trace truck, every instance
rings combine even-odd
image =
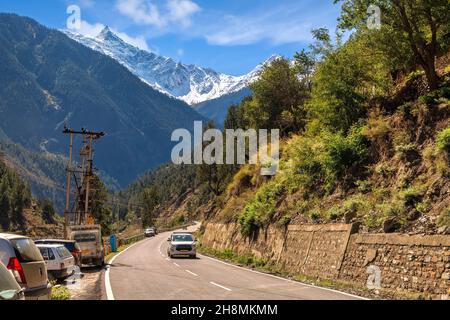
[[[97,225],[74,225],[67,227],[67,236],[69,240],[75,240],[79,245],[81,249],[82,253],[81,264],[89,264],[94,265],[101,268],[104,264],[104,248],[101,230],[101,226]]]

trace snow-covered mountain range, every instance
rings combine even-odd
[[[257,79],[260,71],[264,65],[280,57],[274,55],[266,61],[258,66],[248,74],[240,76],[232,76],[217,72],[209,68],[204,68],[199,66],[182,64],[170,58],[161,56],[154,53],[142,50],[127,43],[123,40],[106,26],[96,37],[89,37],[68,31],[64,31],[68,36],[86,46],[109,56],[116,60],[126,67],[143,81],[158,90],[171,96],[175,97],[184,101],[190,105],[195,105],[202,102],[218,98],[241,90]]]

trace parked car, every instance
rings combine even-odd
[[[188,256],[191,258],[196,258],[196,242],[192,234],[185,232],[174,232],[168,239],[169,245],[167,249],[167,253],[170,258],[177,256]]]
[[[49,239],[42,239],[40,240],[34,240],[35,244],[61,244],[65,246],[71,253],[75,260],[75,265],[79,267],[81,267],[82,257],[82,251],[78,243],[74,240]]]
[[[24,289],[25,299],[50,299],[51,291],[51,286],[48,280],[46,265],[44,260],[39,250],[31,239],[25,236],[0,233],[0,262],[3,263],[12,274],[18,283]]]
[[[101,231],[101,227],[98,225],[77,225],[68,227],[68,238],[77,242],[80,247],[82,251],[82,264],[93,264],[96,266],[100,267],[104,265],[104,249],[102,236]]]
[[[50,279],[64,279],[72,275],[74,271],[75,262],[74,258],[70,252],[64,245],[60,244],[37,244],[37,248],[38,247],[46,263],[47,269],[48,274]]]
[[[156,235],[156,232],[154,228],[147,228],[145,231],[145,236],[148,237],[152,237]]]
[[[11,272],[7,270],[7,268],[0,261],[0,300],[25,300],[23,290],[17,282]]]

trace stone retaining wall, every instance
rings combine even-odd
[[[259,230],[252,238],[241,236],[239,225],[210,223],[206,227],[202,245],[217,250],[231,249],[238,254],[251,254],[260,259],[264,259],[280,267],[285,271],[293,275],[303,275],[325,279],[342,280],[353,283],[361,287],[366,287],[367,283],[373,286],[396,291],[420,292],[447,299],[450,292],[450,236],[437,235],[433,236],[412,236],[397,234],[354,234],[352,225],[344,224],[304,225],[290,225],[285,229],[271,227]]]

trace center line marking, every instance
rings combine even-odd
[[[232,290],[228,288],[213,282],[210,282],[210,284],[214,285],[223,289],[231,292]]]
[[[195,276],[199,276],[193,272],[192,272],[188,270],[184,270],[187,272]]]

